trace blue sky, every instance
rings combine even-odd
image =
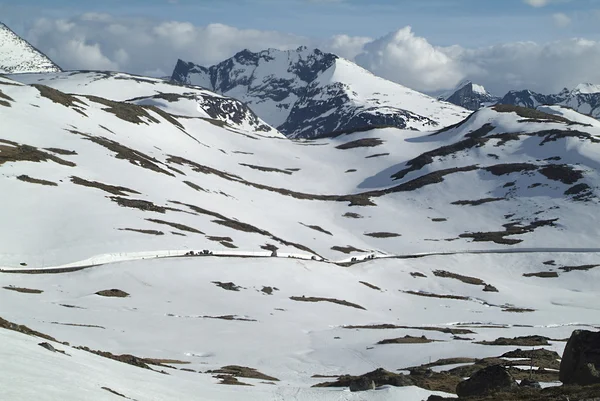
[[[188,21],[196,25],[205,25],[216,22],[242,28],[280,31],[310,37],[325,37],[337,34],[377,37],[410,24],[414,30],[434,44],[445,46],[449,45],[476,46],[518,40],[551,40],[575,36],[600,39],[600,0],[562,0],[550,1],[545,7],[533,7],[522,0],[170,0],[102,0],[92,1],[70,0],[19,0],[18,4],[0,0],[0,18],[22,34],[35,18],[42,16],[57,18],[64,18],[87,12],[100,12],[123,16],[152,18],[158,20]],[[569,26],[557,27],[554,17],[558,12],[571,19]]]
[[[96,69],[115,70],[155,76],[169,76],[178,58],[208,66],[224,60],[245,48],[256,51],[272,48],[287,50],[303,45],[320,48],[355,62],[378,75],[415,89],[429,93],[448,90],[466,78],[482,84],[496,94],[504,94],[507,90],[525,88],[550,93],[585,82],[600,83],[600,0],[94,0],[0,0],[0,19],[65,69]]]

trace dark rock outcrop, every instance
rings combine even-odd
[[[499,392],[503,392],[510,391],[518,387],[517,383],[510,373],[503,367],[499,365],[493,365],[477,372],[470,378],[458,384],[456,388],[456,392],[459,397],[465,397],[482,396]]]
[[[350,383],[349,388],[351,392],[357,392],[361,391],[374,390],[376,386],[374,381],[366,377],[362,377]]]
[[[600,332],[593,332],[585,330],[576,330],[572,334],[565,348],[560,367],[559,379],[566,385],[576,384],[577,385],[587,385],[600,384]]]
[[[313,387],[350,387],[355,388],[366,387],[370,387],[372,382],[376,386],[389,385],[399,387],[410,386],[415,385],[414,381],[407,375],[393,373],[381,368],[374,371],[358,376],[345,375],[341,376],[334,382],[319,383]]]
[[[530,388],[537,389],[541,389],[541,386],[539,382],[534,380],[528,379],[524,379],[519,383],[519,387],[524,388]]]

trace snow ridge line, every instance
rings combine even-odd
[[[275,255],[268,251],[257,252],[235,251],[208,251],[208,254],[204,254],[204,250],[172,250],[106,254],[100,255],[84,260],[58,266],[47,267],[27,268],[1,267],[0,273],[40,274],[45,273],[66,273],[104,265],[130,261],[153,259],[162,259],[186,257],[210,257],[261,258],[289,258],[305,260],[313,260],[326,263],[341,265],[354,264],[376,259],[407,259],[434,256],[443,256],[473,254],[505,254],[534,253],[600,253],[600,248],[519,248],[515,249],[493,249],[446,251],[428,252],[405,254],[380,254],[372,253],[359,255],[336,261],[327,260],[310,254],[279,253]],[[193,256],[189,253],[193,252]]]

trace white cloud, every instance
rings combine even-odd
[[[523,0],[524,3],[536,8],[541,8],[551,4],[555,4],[566,3],[573,1],[574,0]]]
[[[294,35],[275,32],[236,28],[220,24],[212,24],[205,26],[196,26],[187,22],[169,21],[160,22],[142,18],[118,18],[107,14],[87,13],[75,18],[64,20],[39,19],[27,33],[26,38],[52,58],[56,63],[66,69],[111,69],[141,74],[148,71],[164,71],[171,72],[178,58],[206,65],[211,65],[230,57],[245,48],[256,52],[270,47],[284,49],[294,48],[307,43],[307,39]]]
[[[524,0],[524,4],[525,3],[533,7],[540,8],[538,7],[543,7],[550,3],[550,0]]]
[[[330,52],[347,59],[352,60],[359,54],[363,52],[365,45],[373,41],[373,39],[368,37],[354,37],[343,34],[341,35],[336,35],[322,43],[318,45],[324,51]]]
[[[572,21],[570,17],[563,13],[554,13],[553,16],[554,23],[559,27],[562,28],[567,26],[570,25]]]
[[[415,89],[425,91],[434,91],[442,87],[452,86],[465,77],[459,63],[440,48],[433,47],[425,38],[415,36],[410,27],[406,27],[365,45],[363,52],[356,57],[357,63],[370,70],[377,75],[398,82],[405,82]]]
[[[375,40],[365,37],[338,35],[318,41],[285,33],[236,28],[221,24],[198,26],[189,23],[172,21],[162,22],[138,18],[118,18],[103,14],[86,14],[77,18],[55,20],[39,19],[26,36],[37,47],[65,69],[98,69],[125,71],[145,75],[163,76],[171,73],[178,58],[208,66],[224,60],[245,48],[256,51],[268,48],[291,49],[303,45],[318,47],[354,61],[376,74],[414,89],[430,92],[450,89],[463,79],[470,79],[485,86],[493,93],[502,95],[509,90],[527,88],[545,93],[558,92],[564,87],[573,87],[582,82],[600,83],[600,42],[581,39],[562,40],[548,43],[518,42],[475,48],[465,48],[457,45],[448,47],[435,46],[426,39],[415,34],[409,26]]]

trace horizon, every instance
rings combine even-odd
[[[600,83],[600,34],[596,27],[600,20],[600,0],[510,0],[502,2],[467,0],[412,0],[368,2],[357,0],[235,0],[226,4],[212,0],[132,0],[124,4],[115,0],[81,4],[71,0],[23,0],[18,5],[0,4],[0,20],[66,70],[103,69],[157,77],[170,76],[178,59],[209,67],[225,60],[244,49],[256,52],[270,48],[285,50],[305,46],[332,53],[354,62],[381,77],[428,94],[437,94],[449,91],[465,80],[484,86],[491,94],[501,96],[511,90],[529,89],[541,93],[558,93],[564,88],[572,89],[581,83]]]

